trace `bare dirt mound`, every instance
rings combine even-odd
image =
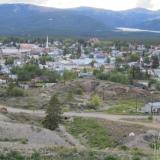
[[[18,123],[15,123],[0,121],[0,149],[9,148],[7,149],[25,150],[29,150],[38,149],[46,147],[53,147],[57,146],[62,147],[81,147],[81,146],[77,140],[67,133],[66,132],[64,128],[62,127],[56,131],[50,131],[50,130],[31,125]]]
[[[66,91],[74,90],[76,88],[81,88],[86,94],[86,92],[91,94],[96,91],[96,92],[101,93],[102,91],[106,93],[106,96],[110,95],[112,98],[113,94],[114,96],[119,95],[124,95],[128,96],[130,94],[135,94],[144,96],[148,96],[149,94],[150,93],[146,90],[140,88],[128,86],[129,85],[124,85],[107,81],[103,81],[94,79],[77,79],[79,80],[74,80],[66,83],[64,84],[61,83],[56,85],[53,87],[54,91],[58,90],[59,92],[64,91],[68,92]],[[112,95],[109,94],[112,93]]]

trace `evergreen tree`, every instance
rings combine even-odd
[[[51,99],[50,100],[47,111],[46,112],[46,116],[43,122],[44,127],[49,129],[51,130],[55,130],[62,121],[62,114],[61,105],[56,95],[53,95]]]
[[[159,67],[159,60],[158,56],[154,55],[153,57],[152,55],[152,68],[155,69]]]

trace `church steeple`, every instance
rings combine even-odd
[[[48,36],[47,35],[46,42],[46,48],[49,48]]]

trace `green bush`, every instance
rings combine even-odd
[[[159,150],[160,148],[160,142],[157,137],[157,141],[156,139],[154,143],[153,141],[150,145],[151,148],[154,149]]]
[[[40,154],[38,152],[34,152],[31,156],[31,160],[33,159],[34,160],[40,160],[41,158]]]
[[[129,80],[128,75],[122,73],[118,73],[114,72],[116,73],[112,72],[114,73],[110,74],[109,79],[110,81],[124,84],[128,84],[129,82]]]
[[[13,67],[11,71],[13,74],[17,74],[18,76],[18,80],[23,81],[27,81],[31,80],[36,77],[41,77],[45,80],[42,80],[46,82],[51,82],[55,83],[60,77],[60,75],[55,71],[51,71],[47,69],[40,69],[38,65],[36,64],[29,63],[27,64],[26,64],[22,67]]]
[[[67,101],[72,101],[74,98],[74,93],[71,91],[70,90],[67,94]]]
[[[77,73],[72,71],[66,70],[65,70],[63,74],[62,78],[64,82],[71,80],[76,79],[78,75],[77,74]]]
[[[8,57],[7,59],[6,57],[5,64],[6,65],[13,65],[14,63],[14,58],[10,57]]]
[[[133,156],[132,160],[140,160],[142,159],[138,156]]]
[[[83,89],[82,88],[78,88],[74,90],[74,93],[78,95],[82,95],[83,93]]]
[[[10,95],[13,96],[17,97],[24,96],[24,92],[23,89],[15,87],[11,90]]]
[[[13,151],[7,153],[6,154],[2,153],[0,153],[0,160],[23,160],[26,158],[24,157],[17,152]]]
[[[116,157],[112,156],[109,156],[104,159],[106,160],[120,160]]]
[[[27,144],[28,143],[28,139],[22,139],[21,142],[23,144]]]
[[[95,94],[95,95],[92,96],[90,101],[92,101],[90,103],[93,108],[95,109],[101,105],[102,104],[102,100],[99,96]]]
[[[153,120],[153,116],[151,114],[148,118],[148,120],[152,121]]]
[[[107,80],[113,82],[125,84],[128,84],[129,82],[129,78],[128,74],[123,73],[115,71],[111,71],[113,72],[105,73],[97,73],[96,77],[101,80]]]
[[[0,160],[43,160],[41,159],[45,160],[42,158],[41,158],[40,154],[37,152],[34,153],[30,156],[25,156],[18,152],[14,151],[9,151],[11,152],[3,153],[1,151],[0,156]]]
[[[16,87],[16,85],[12,83],[10,83],[6,91],[8,96],[10,96],[19,97],[24,96],[25,93],[23,89]]]
[[[130,57],[130,61],[132,62],[133,61],[138,61],[140,58],[140,54],[138,53],[132,53]]]
[[[159,92],[160,90],[160,82],[158,80],[156,83],[156,88]]]
[[[127,151],[129,148],[126,146],[121,146],[121,148],[120,146],[121,150]]]

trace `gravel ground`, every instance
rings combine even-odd
[[[0,149],[9,148],[7,149],[26,150],[31,150],[38,149],[46,147],[79,147],[77,148],[82,147],[78,141],[69,134],[68,134],[63,126],[61,126],[55,131],[51,131],[47,129],[41,128],[33,125],[11,122],[8,118],[3,115],[0,114]]]

